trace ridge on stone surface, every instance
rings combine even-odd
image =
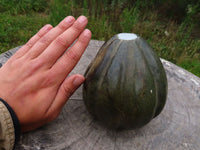
[[[97,150],[101,149],[112,150],[131,150],[135,149],[140,150],[151,150],[160,149],[165,150],[174,149],[178,150],[187,149],[198,150],[200,147],[200,125],[200,78],[177,66],[163,59],[161,59],[167,75],[168,83],[168,93],[167,102],[164,109],[159,116],[154,119],[148,124],[142,128],[135,130],[116,132],[106,129],[100,125],[90,116],[85,107],[82,98],[82,92],[81,87],[74,93],[64,107],[63,110],[57,119],[50,123],[34,131],[28,133],[22,134],[19,142],[16,147],[16,150],[40,150],[38,149],[53,150],[64,149],[75,150],[79,149],[84,150]],[[103,41],[91,40],[89,45],[78,64],[71,73],[72,74],[77,73],[84,74],[85,70],[91,61],[95,56],[98,50],[104,42]],[[18,47],[0,55],[0,63],[3,64],[20,48]]]

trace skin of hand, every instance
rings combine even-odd
[[[91,38],[91,31],[85,28],[88,22],[87,17],[81,16],[76,20],[73,16],[68,16],[63,20],[54,28],[50,25],[46,25],[21,48],[0,68],[0,97],[6,101],[12,108],[15,112],[20,122],[22,132],[33,130],[55,119],[60,113],[62,108],[74,91],[83,83],[85,79],[82,75],[76,74],[68,77],[68,75],[77,63],[88,45]]]

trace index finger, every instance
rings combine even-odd
[[[61,56],[65,53],[66,49],[78,38],[81,33],[85,28],[87,24],[88,21],[86,17],[84,16],[80,16],[74,23],[73,25],[60,35],[50,44],[47,48],[38,58],[44,61],[45,61],[45,65],[47,68],[51,68],[54,64],[60,57]]]
[[[55,74],[56,77],[62,79],[66,77],[71,71],[77,63],[87,47],[91,38],[91,31],[87,29],[85,29],[81,34],[75,44],[65,53],[63,55],[54,65],[51,69],[51,73],[54,74]]]

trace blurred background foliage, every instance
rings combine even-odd
[[[89,21],[87,28],[91,30],[93,34],[92,38],[99,40],[107,40],[117,33],[124,32],[136,33],[146,39],[157,53],[161,57],[170,61],[184,68],[200,77],[200,0],[102,0],[104,1],[96,0],[16,0],[0,0],[0,47],[1,53],[12,48],[23,44],[45,24],[49,23],[55,26],[58,22],[62,20],[65,16],[72,15],[76,17],[83,15],[87,16]]]

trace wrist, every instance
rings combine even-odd
[[[19,141],[20,133],[20,124],[18,119],[17,116],[14,111],[9,105],[7,102],[0,98],[0,101],[5,105],[9,112],[11,116],[13,123],[14,128],[15,132],[14,130],[15,134],[15,143],[17,143],[18,139]]]

